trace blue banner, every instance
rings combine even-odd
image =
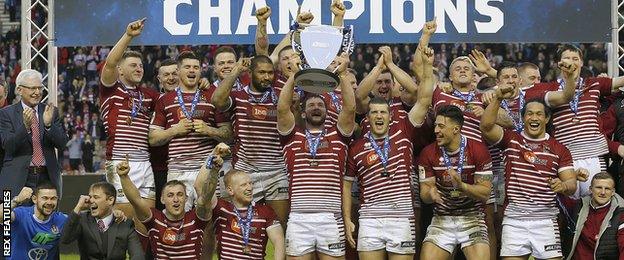
[[[436,42],[609,42],[611,34],[610,15],[611,0],[344,0],[346,7],[345,24],[354,26],[356,43],[417,43],[424,22],[437,17],[438,29],[431,41]],[[56,0],[54,8],[56,46],[113,45],[124,32],[128,22],[146,17],[146,25],[142,35],[133,41],[133,45],[193,45],[216,44],[250,44],[254,42],[256,25],[255,9],[268,5],[273,9],[268,28],[271,43],[276,43],[287,33],[300,5],[302,10],[311,12],[316,16],[313,23],[332,24],[332,14],[330,10],[332,0],[90,0]]]

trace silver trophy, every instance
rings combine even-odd
[[[351,26],[345,28],[325,25],[294,24],[291,42],[293,49],[300,54],[301,60],[301,68],[295,75],[295,85],[307,92],[319,94],[330,92],[335,90],[340,81],[339,77],[334,72],[326,70],[327,68],[341,51],[351,54],[354,48],[353,33],[353,27]]]

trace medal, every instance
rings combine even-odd
[[[467,141],[466,137],[462,135],[461,138],[459,149],[459,155],[457,169],[457,175],[462,176],[463,167],[464,167],[465,157],[465,149],[467,145]],[[441,152],[443,157],[443,160],[448,172],[450,172],[453,168],[450,158],[445,148],[444,147],[440,147]],[[459,196],[459,192],[457,189],[456,184],[453,184],[453,189],[451,192],[451,196],[453,197],[457,197]],[[452,175],[451,177],[449,173],[449,177],[452,179]],[[463,181],[463,177],[462,177],[462,181]]]
[[[137,116],[140,109],[142,107],[143,97],[142,93],[138,90],[138,88],[137,87],[136,92],[138,92],[138,105],[136,104],[135,99],[136,94],[135,92],[131,92],[125,85],[123,85],[123,89],[127,92],[130,97],[130,101],[131,109],[130,115],[126,120],[127,125],[131,125],[134,118]]]
[[[512,120],[513,123],[515,128],[515,131],[519,133],[522,132],[524,126],[524,122],[523,122],[519,112],[518,113],[513,113],[510,108],[508,103],[507,100],[502,100],[501,105],[507,113]],[[520,89],[518,99],[518,103],[519,111],[523,109],[525,102],[525,91],[521,90]]]
[[[389,173],[387,172],[387,168],[389,157],[390,144],[389,143],[389,138],[387,135],[384,139],[383,152],[382,150],[377,144],[375,139],[372,136],[371,132],[368,132],[367,136],[372,148],[374,149],[380,160],[383,167],[383,170],[381,174],[382,177],[388,177]]]
[[[471,111],[472,109],[473,104],[471,104],[471,103],[475,97],[476,94],[474,90],[470,91],[469,92],[468,94],[464,94],[458,90],[456,89],[454,89],[452,95],[453,93],[453,96],[457,97],[464,101],[465,105],[466,111]]]
[[[532,164],[534,164],[536,162],[537,158],[535,154],[531,151],[525,151],[524,153],[523,151],[523,156],[526,161]]]
[[[250,203],[247,210],[247,214],[246,218],[243,219],[235,205],[234,204],[233,211],[237,219],[237,223],[240,228],[241,233],[243,240],[243,248],[242,252],[245,254],[249,254],[251,251],[251,249],[249,245],[249,239],[251,231],[251,224],[253,216],[253,207]]]
[[[572,122],[576,124],[580,122],[580,120],[576,115],[573,119],[572,117]]]
[[[198,88],[195,92],[194,97],[191,103],[191,107],[190,111],[187,110],[185,104],[182,92],[179,86],[176,90],[178,102],[182,112],[188,120],[193,120],[194,113],[197,105],[199,101],[201,94],[201,92]]]
[[[317,161],[313,159],[312,159],[309,164],[311,167],[317,167],[319,165]]]
[[[315,136],[310,133],[309,130],[306,129],[305,133],[308,145],[308,147],[310,154],[312,158],[310,162],[310,166],[315,167],[319,165],[318,161],[316,159],[317,151],[321,140],[326,133],[325,129],[324,131],[319,134]]]

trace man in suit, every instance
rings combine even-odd
[[[52,105],[41,104],[43,86],[41,72],[29,69],[20,72],[16,79],[16,92],[22,98],[20,102],[6,107],[0,110],[0,134],[2,142],[2,147],[5,151],[3,168],[0,173],[0,188],[12,190],[12,194],[17,194],[23,189],[31,189],[44,182],[52,182],[61,195],[62,186],[59,167],[55,148],[62,150],[69,139],[62,127],[57,108]]]
[[[66,223],[62,233],[61,242],[67,244],[77,240],[81,259],[126,259],[126,251],[132,260],[139,259],[144,259],[144,254],[132,220],[125,220],[120,222],[114,221],[113,208],[116,198],[116,190],[112,184],[105,182],[99,182],[91,185],[88,196],[82,194],[74,209],[70,214],[68,222]],[[90,209],[87,211],[80,211],[86,208]]]

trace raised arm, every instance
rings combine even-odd
[[[503,99],[508,97],[513,94],[513,86],[501,86],[497,88],[494,96],[491,101],[486,108],[481,118],[480,129],[485,140],[490,144],[494,144],[499,141],[500,141],[503,135],[503,128],[495,123],[499,117],[498,115],[500,108],[500,104]]]
[[[267,6],[257,9],[256,14],[257,22],[255,44],[255,51],[256,55],[268,55],[269,44],[267,32],[267,21],[271,14],[271,8]]]
[[[422,77],[423,73],[423,64],[420,50],[427,48],[429,43],[430,39],[437,29],[437,25],[436,18],[432,20],[427,22],[423,25],[422,34],[415,52],[413,56],[413,60],[411,69],[416,77],[416,79],[420,81]]]
[[[473,49],[469,55],[470,60],[472,61],[475,67],[477,72],[484,74],[486,74],[488,77],[495,78],[497,77],[497,70],[494,69],[489,62],[485,56],[482,52],[476,49]]]
[[[152,217],[151,211],[149,205],[144,202],[140,195],[139,191],[130,178],[128,174],[130,170],[128,156],[126,156],[125,160],[117,164],[116,171],[119,176],[123,192],[126,197],[132,206],[136,214],[137,219],[142,222],[147,220]]]
[[[412,80],[411,76],[400,68],[393,62],[392,51],[389,46],[383,46],[379,48],[380,53],[382,53],[384,58],[384,63],[392,75],[400,85],[404,87],[409,94],[407,100],[401,100],[405,103],[410,105],[414,104],[417,96],[418,88],[417,84]]]
[[[385,67],[383,53],[379,58],[376,65],[370,72],[360,83],[355,91],[356,108],[357,114],[363,114],[367,112],[368,108],[368,102],[370,101],[369,94],[372,90],[374,86],[377,79],[381,73],[381,72],[387,68]]]
[[[118,77],[117,66],[122,57],[123,54],[129,45],[133,38],[141,34],[143,29],[146,18],[142,18],[142,19],[132,22],[128,25],[125,32],[115,45],[111,50],[106,58],[105,64],[102,70],[101,81],[104,86],[112,86],[116,82]]]
[[[344,16],[346,9],[346,8],[342,0],[333,0],[331,7],[331,11],[334,16],[333,20],[332,25],[338,27],[343,27],[344,23]]]
[[[271,54],[270,58],[273,62],[274,66],[276,66],[279,62],[279,52],[285,47],[291,45],[292,30],[290,32],[286,34],[282,40],[280,41]],[[296,18],[297,23],[302,24],[310,24],[314,18],[313,14],[309,12],[301,12],[301,7],[300,5],[297,14],[297,20]]]
[[[68,244],[74,241],[79,238],[82,231],[82,229],[80,224],[81,212],[84,208],[86,208],[89,203],[90,197],[87,195],[80,195],[79,199],[75,207],[71,213],[70,211],[69,217],[63,229],[61,237],[61,243]]]
[[[233,69],[231,73],[220,82],[211,99],[211,103],[220,111],[224,111],[228,110],[231,106],[232,101],[229,96],[233,86],[240,75],[240,74],[248,69],[252,61],[248,58],[243,58],[241,57]]]
[[[547,104],[551,107],[557,107],[568,103],[574,98],[576,87],[577,82],[575,80],[580,73],[580,68],[568,60],[563,60],[558,63],[558,67],[561,69],[563,78],[565,85],[563,90],[555,91],[550,91],[546,93],[546,100]]]
[[[293,103],[294,87],[294,74],[289,77],[280,93],[277,106],[277,128],[280,134],[288,134],[294,128],[296,120],[294,115],[291,109]]]
[[[420,84],[418,94],[418,98],[416,102],[409,112],[409,118],[411,123],[415,126],[420,126],[424,121],[432,101],[433,92],[434,88],[434,83],[432,61],[429,57],[433,57],[434,53],[432,49],[426,46],[423,50],[416,50],[420,52],[423,52],[420,56],[424,65],[423,68],[423,73]]]
[[[217,204],[212,201],[217,199],[214,195],[218,182],[219,172],[223,164],[223,159],[216,149],[212,153],[201,168],[199,174],[194,183],[194,187],[198,195],[198,198],[196,204],[196,213],[199,218],[205,220],[210,220],[211,218],[213,206]],[[228,146],[222,143],[220,145]]]
[[[339,131],[345,136],[351,136],[355,129],[356,124],[355,119],[355,101],[354,92],[353,88],[349,85],[348,80],[348,74],[347,69],[349,62],[348,55],[344,53],[337,58],[338,63],[337,72],[340,78],[341,92],[343,101],[342,108],[338,116],[338,121],[337,123]]]

